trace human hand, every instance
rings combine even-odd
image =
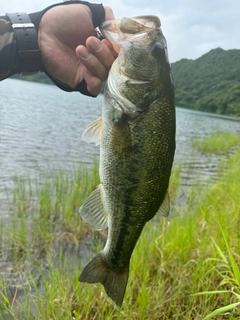
[[[92,16],[91,11],[88,6],[81,4],[69,4],[56,6],[48,10],[43,16],[39,25],[38,38],[39,47],[42,53],[42,61],[45,68],[52,77],[73,88],[75,88],[82,80],[86,81],[88,91],[95,96],[100,92],[102,81],[107,79],[109,69],[117,55],[113,49],[111,44],[105,39],[101,41],[98,38],[92,22]],[[115,19],[112,10],[108,7],[104,7],[105,11],[105,20]]]

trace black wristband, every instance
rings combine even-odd
[[[21,65],[20,67],[23,74],[33,73],[36,72],[41,71],[42,67],[41,58],[41,53],[39,49],[37,35],[34,24],[32,22],[27,13],[6,13],[11,22],[13,30],[14,30],[17,41],[18,49],[20,60]]]

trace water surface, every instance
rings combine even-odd
[[[12,193],[14,185],[14,177],[30,178],[35,176],[36,170],[44,175],[47,169],[58,171],[60,167],[64,172],[69,172],[80,163],[90,165],[99,154],[99,147],[81,141],[81,135],[87,124],[99,117],[103,100],[102,95],[94,99],[84,96],[79,93],[67,93],[54,86],[17,80],[9,79],[0,83],[0,202],[0,208],[3,215],[3,205],[7,200],[7,195]],[[221,117],[199,112],[177,108],[177,132],[176,137],[177,143],[175,163],[182,162],[183,166],[182,173],[182,183],[187,185],[196,183],[197,179],[203,182],[216,174],[216,170],[219,160],[219,156],[209,155],[204,155],[192,149],[191,142],[193,138],[206,136],[217,130],[234,132],[240,134],[240,122],[226,117]]]

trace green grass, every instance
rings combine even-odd
[[[207,153],[214,153],[218,154],[219,153],[224,152],[237,145],[240,143],[240,135],[234,134],[230,132],[220,132],[218,131],[202,139],[194,139],[192,142],[193,147],[200,151],[200,152]]]
[[[240,260],[240,256],[232,251],[229,245],[225,234],[220,226],[227,250],[227,254],[224,253],[215,242],[212,238],[212,240],[216,249],[218,252],[219,258],[216,259],[216,263],[217,262],[221,261],[221,268],[216,267],[216,271],[222,278],[222,284],[227,285],[232,289],[230,290],[221,290],[209,291],[195,294],[195,296],[200,295],[219,295],[227,293],[230,297],[232,296],[237,298],[238,302],[232,303],[227,304],[226,306],[220,307],[215,310],[206,316],[203,320],[211,319],[216,316],[224,314],[224,313],[232,310],[235,308],[240,306],[240,269],[238,263]]]
[[[180,211],[175,200],[180,184],[180,167],[174,168],[170,188],[174,214],[170,224],[162,218],[157,217],[146,225],[133,254],[128,285],[122,308],[118,309],[106,295],[101,284],[86,284],[77,282],[79,275],[84,265],[104,244],[105,235],[91,230],[88,226],[82,223],[77,211],[82,202],[98,184],[98,171],[97,166],[90,172],[82,168],[73,173],[72,179],[61,173],[55,177],[42,181],[37,179],[36,184],[17,180],[14,196],[14,211],[10,215],[7,228],[2,228],[1,243],[1,256],[11,262],[12,273],[5,272],[4,277],[0,276],[0,315],[2,319],[25,320],[111,319],[128,320],[149,319],[164,320],[171,319],[202,320],[216,310],[231,305],[231,309],[222,309],[215,319],[240,320],[239,292],[240,240],[240,165],[240,150],[225,165],[224,173],[216,183],[206,186],[203,194],[199,194],[198,188],[193,186],[189,193],[190,200],[194,197],[194,207],[191,200]],[[85,241],[89,241],[90,252],[83,255]],[[13,290],[9,293],[10,284]],[[201,294],[215,292],[214,294]]]

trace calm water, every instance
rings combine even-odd
[[[77,167],[79,162],[90,164],[99,155],[99,148],[81,141],[81,135],[86,125],[98,117],[101,113],[101,107],[103,96],[94,99],[86,97],[78,93],[65,93],[54,86],[9,79],[0,83],[0,196],[0,208],[3,213],[3,205],[7,199],[7,194],[11,194],[15,175],[22,177],[33,177],[38,169],[43,175],[47,168],[53,171],[60,168],[67,172],[71,171],[73,167]],[[198,177],[202,182],[215,174],[219,157],[202,155],[191,148],[191,140],[195,137],[203,137],[217,130],[235,132],[240,134],[240,122],[229,119],[177,108],[177,145],[175,162],[181,161],[183,165],[182,176],[183,184],[195,184]]]

